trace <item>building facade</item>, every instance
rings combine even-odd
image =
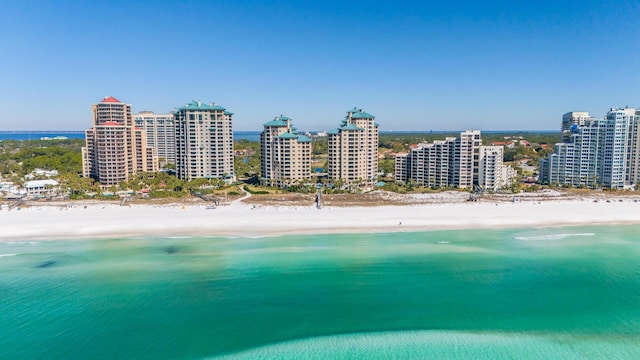
[[[154,148],[161,165],[171,164],[175,164],[176,160],[175,129],[175,124],[173,115],[169,114],[156,114],[150,111],[143,111],[133,115],[135,126],[145,131],[146,137],[147,145]]]
[[[562,134],[562,142],[568,142],[571,135],[571,130],[573,126],[584,126],[588,122],[593,119],[588,112],[568,112],[563,115],[561,128]]]
[[[612,189],[620,189],[632,187],[638,184],[638,172],[640,136],[639,130],[640,111],[632,108],[612,108],[605,117],[600,119],[590,118],[581,123],[576,123],[571,126],[570,133],[564,142],[555,145],[554,152],[546,159],[540,159],[540,181],[545,184],[553,184],[592,188],[602,186]],[[565,125],[565,119],[563,115],[563,130]]]
[[[172,113],[174,118],[176,138],[176,174],[180,179],[187,180],[198,178],[216,178],[231,182],[235,181],[232,120],[233,113],[227,111],[224,107],[211,103],[207,104],[199,101],[194,101],[177,109]]]
[[[146,134],[142,129],[136,127],[132,118],[131,105],[123,103],[113,97],[106,97],[100,102],[92,106],[93,127],[85,131],[86,143],[82,150],[83,177],[93,177],[102,187],[116,186],[138,172],[152,172],[158,170],[158,162],[153,148],[147,145]]]
[[[510,186],[515,172],[510,166],[503,165],[503,146],[481,146],[481,134],[479,130],[462,132],[459,137],[449,137],[444,140],[437,140],[432,143],[421,143],[411,148],[408,154],[397,154],[395,159],[396,173],[396,180],[403,182],[413,181],[419,186],[435,188],[471,188],[478,186],[484,189],[493,191]]]
[[[310,138],[297,132],[291,123],[291,119],[282,115],[262,125],[265,127],[260,136],[261,150],[261,183],[264,185],[284,188],[296,183],[310,180],[311,176],[311,157],[312,147]]]
[[[495,191],[508,187],[512,184],[512,180],[517,176],[517,172],[510,166],[504,165],[503,161],[504,157],[504,146],[480,146],[479,151],[478,184],[481,188],[486,190]]]
[[[479,159],[479,149],[482,143],[480,130],[469,130],[461,133],[459,137],[455,139],[453,153],[451,159],[451,164],[450,168],[454,184],[459,188],[471,188],[478,183]]]
[[[327,132],[328,140],[328,174],[331,179],[339,179],[348,184],[358,183],[371,184],[376,181],[378,170],[378,145],[379,141],[378,124],[374,121],[375,117],[361,109],[354,108],[348,112],[340,127]]]

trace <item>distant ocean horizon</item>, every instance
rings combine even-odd
[[[44,138],[54,138],[60,136],[72,139],[85,139],[85,131],[46,131],[34,130],[32,131],[0,131],[0,140],[40,140]],[[380,134],[449,134],[461,132],[461,130],[401,130],[395,131],[381,131]],[[533,134],[560,132],[556,130],[482,130],[482,132],[487,134],[504,133]],[[259,141],[260,137],[260,131],[234,131],[234,140],[240,140]],[[319,131],[311,131],[311,133],[315,133]]]
[[[46,138],[65,137],[71,139],[85,139],[85,131],[0,131],[0,140],[40,140]],[[252,141],[259,141],[260,131],[234,131],[234,140],[239,140],[244,139]]]

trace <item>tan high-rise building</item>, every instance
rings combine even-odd
[[[99,103],[92,105],[93,127],[86,130],[86,146],[82,148],[83,177],[93,177],[102,187],[115,186],[129,179],[129,176],[138,172],[149,172],[158,170],[158,164],[153,148],[147,146],[146,135],[142,129],[135,127],[132,117],[131,104],[125,104],[113,97],[106,97]]]
[[[305,135],[299,134],[291,124],[291,119],[282,115],[264,124],[264,129],[260,136],[261,148],[261,182],[265,185],[279,187],[287,187],[297,182],[309,180],[311,176],[311,139]]]
[[[173,111],[176,128],[176,174],[180,179],[187,180],[198,178],[213,178],[222,179],[228,182],[235,181],[233,145],[232,114],[223,107],[212,103],[207,104],[199,101],[194,101]]]
[[[331,179],[340,179],[347,183],[361,182],[365,184],[372,184],[377,177],[378,169],[378,124],[374,122],[374,116],[359,109],[355,108],[348,111],[345,119],[339,128],[328,131],[328,174]]]

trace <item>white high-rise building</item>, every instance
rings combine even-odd
[[[221,106],[211,103],[207,104],[199,101],[194,101],[177,109],[173,113],[176,129],[176,174],[180,179],[189,180],[197,178],[216,178],[231,182],[235,181],[233,145],[232,114]]]
[[[156,154],[160,162],[164,165],[168,163],[175,164],[176,160],[175,131],[174,115],[170,114],[156,114],[150,111],[142,111],[138,114],[133,115],[136,127],[140,128],[145,131],[148,146],[152,147],[156,150]]]
[[[300,181],[306,181],[311,179],[311,139],[308,137],[297,132],[291,123],[291,119],[282,115],[264,124],[264,129],[260,136],[261,148],[261,182],[265,185],[279,187],[287,187]]]
[[[479,149],[482,143],[480,130],[463,131],[453,144],[455,146],[450,169],[453,182],[459,188],[471,188],[478,183]]]
[[[396,167],[403,166],[402,162],[406,162],[406,171],[400,174],[401,178],[396,177],[397,180],[406,181],[412,180],[422,187],[442,188],[452,186],[451,170],[452,160],[452,152],[455,146],[456,138],[451,137],[444,140],[437,140],[432,143],[419,143],[417,147],[411,148],[408,156],[396,156]]]
[[[479,159],[478,178],[478,184],[482,189],[494,191],[502,189],[511,185],[512,179],[516,176],[516,172],[511,166],[503,164],[504,152],[504,146],[480,146],[479,151],[480,161]]]
[[[556,144],[554,152],[546,159],[540,159],[540,182],[548,184],[553,184],[592,187],[602,186],[613,189],[620,189],[633,186],[638,184],[638,168],[640,149],[640,135],[639,131],[640,112],[631,108],[612,108],[603,119],[590,118],[581,124],[572,125],[570,134],[566,142]],[[563,116],[563,128],[565,120]]]
[[[562,124],[561,128],[562,132],[562,142],[568,142],[571,135],[571,131],[572,127],[579,126],[583,126],[589,121],[593,119],[588,112],[568,112],[563,115],[562,120]]]
[[[457,188],[469,188],[476,185],[489,190],[497,190],[510,185],[514,175],[514,170],[507,166],[503,165],[503,147],[481,147],[481,134],[479,130],[462,132],[458,138],[451,137],[431,143],[421,143],[411,148],[408,154],[398,154],[395,161],[396,167],[396,180],[406,182],[411,180],[421,186],[436,188],[452,187]]]
[[[331,179],[340,179],[347,183],[353,183],[360,182],[364,184],[372,184],[377,177],[378,169],[378,124],[374,122],[375,117],[361,109],[354,108],[348,111],[345,119],[339,128],[328,131],[328,174]]]

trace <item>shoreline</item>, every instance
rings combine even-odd
[[[208,210],[204,204],[139,205],[121,206],[113,204],[87,203],[74,203],[69,207],[59,204],[35,205],[9,211],[0,211],[0,242],[39,240],[126,238],[140,237],[204,236],[219,237],[274,237],[288,235],[370,233],[415,232],[446,230],[537,228],[640,224],[640,202],[629,199],[625,201],[595,201],[591,198],[508,202],[484,200],[477,202],[461,202],[374,206],[337,207],[327,206],[319,210],[312,206],[299,206],[291,205],[275,206],[255,205],[238,202]]]

